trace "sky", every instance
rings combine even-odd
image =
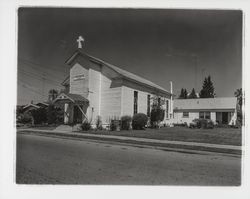
[[[39,102],[48,100],[48,90],[53,89],[62,90],[61,82],[69,75],[70,68],[64,63],[77,48],[77,39],[80,34],[84,38],[83,49],[86,53],[147,79],[161,86],[170,91],[170,81],[172,81],[174,94],[179,96],[181,88],[185,88],[190,92],[193,87],[198,93],[201,89],[204,78],[210,75],[215,88],[216,97],[232,97],[236,89],[242,87],[242,12],[238,10],[206,10],[160,9],[114,9],[72,8],[18,8],[18,96],[17,103],[23,105],[32,102]]]

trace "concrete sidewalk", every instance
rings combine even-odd
[[[169,147],[189,149],[193,150],[197,150],[219,152],[227,152],[225,151],[241,154],[242,146],[226,145],[204,143],[191,142],[177,141],[161,140],[144,138],[130,137],[120,136],[95,134],[64,131],[59,131],[49,130],[27,129],[18,129],[17,132],[24,133],[26,132],[35,133],[42,135],[50,135],[61,136],[91,139],[108,141],[108,140],[128,143],[132,143],[146,145],[160,146],[160,147],[164,146]]]

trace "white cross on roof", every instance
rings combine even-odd
[[[82,48],[82,42],[84,42],[84,38],[81,36],[79,36],[77,40],[76,40],[78,44],[78,48]]]

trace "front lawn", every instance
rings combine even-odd
[[[193,142],[208,143],[216,144],[235,145],[240,146],[242,137],[241,129],[229,128],[225,128],[203,129],[191,129],[184,127],[171,127],[173,128],[163,127],[165,128],[157,129],[136,130],[122,131],[86,131],[86,133],[109,135],[124,136],[133,137],[146,138],[162,140],[179,141]]]

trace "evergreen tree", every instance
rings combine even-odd
[[[151,126],[155,128],[158,127],[159,127],[159,123],[164,120],[165,111],[163,107],[163,106],[165,103],[165,101],[158,96],[154,96],[153,99],[153,103],[151,107],[150,119],[151,125]]]
[[[187,99],[187,90],[182,88],[181,91],[180,96],[179,94],[179,99]]]
[[[212,84],[211,77],[209,76],[206,78],[205,79],[203,83],[202,90],[201,89],[199,96],[200,94],[200,98],[214,98],[215,96],[213,82]]]
[[[180,94],[178,98],[181,99],[185,98],[184,97],[184,89],[182,87]]]
[[[189,96],[188,97],[189,99],[193,99],[197,98],[197,96],[194,88],[193,88]]]
[[[242,88],[238,89],[234,92],[235,97],[237,97],[237,102],[240,108],[242,107]]]
[[[51,102],[55,99],[56,99],[58,95],[58,91],[54,89],[50,89],[49,92],[49,94],[48,101]]]
[[[186,89],[184,89],[184,99],[187,99],[188,97],[188,93]]]
[[[237,125],[240,125],[241,127],[242,123],[242,88],[239,88],[241,89],[237,89],[234,93],[234,96],[237,97],[237,108],[236,106],[237,114]]]

